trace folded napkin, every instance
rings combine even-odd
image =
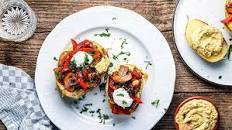
[[[8,130],[49,130],[53,129],[52,126],[51,122],[49,120],[46,116],[41,107],[35,91],[34,82],[32,78],[30,76],[20,69],[13,67],[0,64],[0,119],[4,123]]]

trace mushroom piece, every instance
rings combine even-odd
[[[121,65],[118,71],[114,72],[113,71],[112,78],[116,83],[124,83],[132,79],[132,76],[130,72],[129,71],[129,67]]]

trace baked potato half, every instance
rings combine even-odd
[[[62,97],[66,97],[74,99],[78,99],[82,96],[86,94],[90,89],[99,85],[101,81],[102,76],[108,71],[108,68],[110,63],[107,52],[105,50],[101,45],[95,42],[87,40],[85,40],[79,43],[72,39],[72,47],[69,48],[64,51],[60,56],[58,61],[58,65],[54,70],[54,75],[55,73],[57,87],[62,96]]]
[[[108,102],[113,114],[120,114],[129,115],[135,111],[138,106],[142,103],[141,98],[142,91],[146,81],[147,81],[148,77],[148,75],[141,69],[131,64],[126,64],[122,65],[119,65],[114,68],[112,72],[109,76],[107,80],[106,87],[105,92],[106,90],[106,94],[108,97]]]
[[[185,35],[187,42],[192,49],[202,58],[207,61],[212,63],[217,62],[223,59],[227,53],[229,48],[229,46],[224,39],[224,38],[221,32],[217,28],[210,26],[206,23],[198,19],[192,19],[188,21],[185,32]]]

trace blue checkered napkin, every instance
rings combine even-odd
[[[8,130],[51,130],[52,128],[51,122],[48,119],[44,113],[40,105],[35,91],[33,78],[32,80],[29,75],[28,75],[20,69],[0,64],[0,119],[4,123]]]

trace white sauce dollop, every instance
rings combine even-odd
[[[113,93],[113,99],[115,103],[119,106],[124,107],[122,108],[130,107],[132,105],[133,101],[134,100],[130,97],[128,92],[123,88],[120,88],[116,89]]]
[[[74,55],[71,60],[72,62],[74,59],[77,66],[78,67],[82,66],[85,62],[86,59],[88,59],[88,63],[87,61],[88,64],[92,63],[93,59],[93,57],[89,54],[83,51],[79,51],[75,54]]]

